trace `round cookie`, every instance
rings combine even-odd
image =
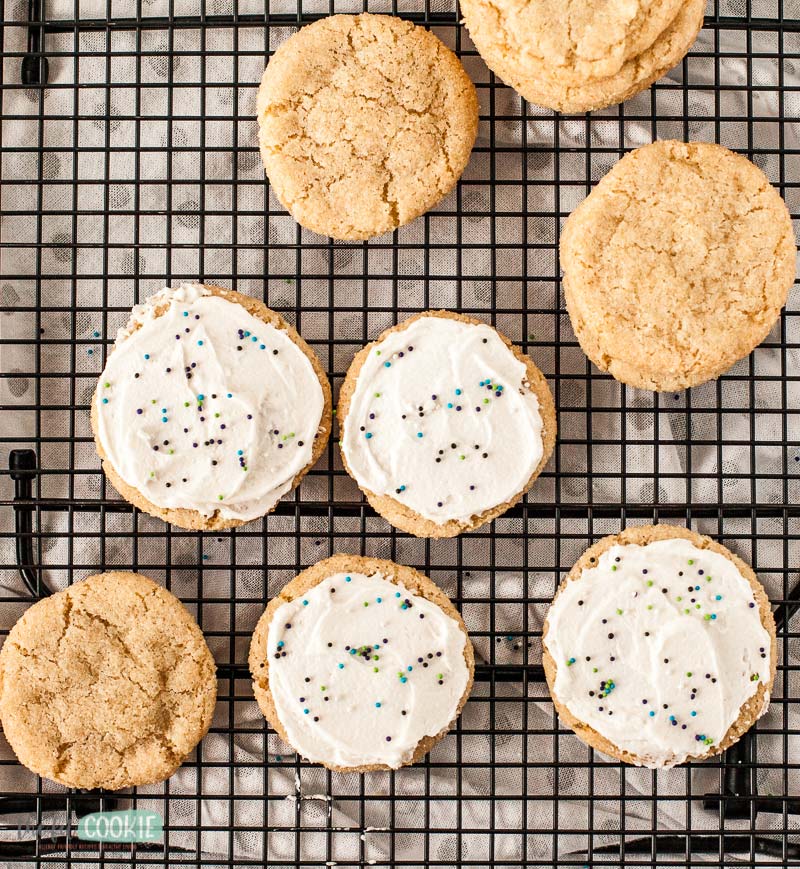
[[[171,776],[209,730],[216,700],[215,663],[198,626],[177,598],[144,575],[115,571],[93,576],[34,604],[15,624],[0,651],[0,715],[5,735],[21,763],[35,773],[72,788],[113,790],[161,781]]]
[[[573,328],[583,350],[598,367],[631,386],[660,391],[680,390],[715,378],[751,352],[766,337],[779,316],[794,278],[796,250],[791,220],[786,205],[761,170],[745,158],[715,144],[660,141],[638,149],[621,159],[565,222],[560,247],[566,302]]]
[[[563,85],[583,85],[588,81],[610,77],[618,73],[626,61],[648,49],[676,18],[684,0],[598,0],[495,0],[462,0],[461,7],[472,40],[486,59],[508,66],[512,64],[528,77]]]
[[[446,311],[424,311],[387,330],[356,355],[340,391],[338,412],[343,463],[376,511],[397,528],[420,537],[452,537],[491,521],[515,504],[533,484],[553,450],[556,434],[556,409],[545,378],[527,355],[487,324],[467,316]]]
[[[484,22],[477,34],[470,33],[489,68],[530,102],[565,113],[582,113],[621,103],[645,89],[679,63],[692,46],[703,23],[705,0],[686,0],[675,18],[649,47],[645,48],[641,53],[626,59],[615,73],[607,77],[588,79],[582,82],[571,82],[538,67],[524,64],[517,53],[508,51],[507,34],[503,31],[487,27],[482,10],[473,14],[476,20]],[[468,28],[467,8],[486,0],[467,0],[463,5]]]
[[[603,539],[586,551],[563,581],[545,620],[543,632],[543,664],[552,699],[562,721],[590,746],[627,763],[660,769],[718,754],[736,742],[767,709],[776,671],[776,629],[768,598],[750,566],[714,540],[679,527],[660,525],[632,528]]]
[[[249,655],[255,698],[269,723],[302,757],[336,771],[355,772],[398,768],[419,761],[450,730],[470,694],[474,672],[474,653],[461,616],[443,592],[427,577],[413,569],[380,559],[337,554],[300,573],[269,603],[254,632]]]
[[[266,68],[257,97],[260,151],[269,179],[278,199],[300,224],[315,232],[341,240],[365,239],[397,229],[430,209],[452,190],[467,164],[477,132],[478,106],[475,88],[455,55],[434,34],[397,17],[364,13],[360,15],[333,15],[304,27],[278,48]]]
[[[324,451],[331,430],[332,408],[330,387],[325,372],[313,351],[290,325],[258,300],[214,286],[183,285],[175,289],[166,288],[135,308],[128,324],[118,335],[92,400],[91,420],[96,446],[108,479],[126,500],[146,512],[186,529],[218,530],[244,524],[273,510],[281,496],[295,487]]]

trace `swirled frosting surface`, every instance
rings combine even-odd
[[[98,384],[95,400],[97,437],[108,460],[122,479],[158,507],[192,509],[204,515],[246,520],[264,515],[291,487],[296,475],[308,465],[325,403],[322,388],[310,361],[285,331],[260,321],[241,305],[213,294],[201,285],[183,285],[174,289],[166,288],[133,310],[129,324],[121,331]]]

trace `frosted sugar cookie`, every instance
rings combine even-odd
[[[317,357],[294,329],[259,301],[218,287],[184,285],[161,291],[133,310],[129,324],[120,332],[99,381],[92,403],[92,426],[105,473],[119,493],[138,508],[184,528],[207,530],[227,528],[262,516],[274,508],[281,496],[295,487],[325,449],[331,426],[331,397],[329,384]]]
[[[678,527],[662,525],[629,529],[599,541],[582,556],[560,587],[545,621],[543,662],[550,691],[562,721],[589,745],[628,763],[655,768],[670,766],[715,755],[735,743],[767,709],[776,670],[775,624],[766,595],[751,568],[724,547],[709,538]]]
[[[327,559],[302,572],[271,601],[254,631],[249,660],[256,700],[268,721],[302,757],[342,772],[393,769],[418,761],[449,731],[470,693],[474,669],[474,653],[461,617],[446,596],[429,578],[412,569],[383,560],[340,554]]]
[[[356,355],[341,390],[338,411],[343,459],[347,469],[377,511],[399,529],[423,537],[447,537],[471,530],[502,514],[525,494],[545,465],[555,444],[556,420],[554,402],[544,377],[531,360],[502,335],[481,321],[447,311],[429,311],[415,316],[390,329]]]

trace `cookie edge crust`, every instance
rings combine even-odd
[[[276,610],[284,603],[292,601],[334,574],[349,571],[362,573],[369,576],[379,573],[392,583],[401,583],[410,591],[437,605],[443,612],[457,623],[465,638],[463,657],[469,672],[468,682],[452,719],[436,735],[423,737],[417,745],[411,758],[400,767],[413,765],[421,759],[453,728],[469,697],[473,686],[475,661],[472,643],[460,613],[445,594],[430,578],[413,568],[383,559],[338,553],[308,567],[287,583],[269,603],[254,629],[250,647],[248,660],[255,697],[262,714],[284,742],[294,748],[285,731],[276,709],[269,686],[269,660],[267,649],[269,626]],[[354,767],[342,767],[331,763],[313,761],[335,772],[364,772],[395,769],[385,764],[371,764]]]
[[[223,519],[218,510],[210,517],[190,508],[161,508],[149,501],[140,491],[124,481],[107,458],[98,433],[98,420],[99,380],[91,401],[90,421],[96,449],[106,476],[118,493],[128,502],[140,510],[164,521],[187,530],[216,531],[232,528],[255,521],[272,512],[286,495],[297,487],[303,478],[319,460],[327,445],[332,429],[332,396],[330,384],[318,357],[293,326],[258,299],[231,290],[208,284],[202,284],[211,294],[240,305],[259,320],[284,332],[309,360],[322,389],[324,404],[313,447],[310,461],[295,477],[288,492],[261,516],[250,519]],[[155,307],[155,317],[159,317],[169,309],[168,302]],[[133,331],[141,328],[141,324],[137,324]]]
[[[791,217],[787,204],[763,170],[745,156],[716,143],[697,141],[684,142],[673,139],[658,139],[653,142],[631,150],[615,163],[578,206],[569,215],[562,229],[559,251],[563,274],[562,281],[567,311],[576,337],[585,355],[602,371],[608,372],[617,380],[630,386],[657,392],[681,391],[716,379],[749,355],[765,340],[780,317],[796,277],[796,259],[797,249]],[[569,277],[570,264],[580,250],[584,216],[589,207],[585,205],[596,191],[601,195],[618,180],[618,168],[630,157],[645,149],[656,149],[666,152],[670,161],[672,149],[677,146],[686,149],[692,154],[705,153],[705,160],[717,162],[731,158],[741,166],[746,164],[752,180],[767,185],[774,195],[776,224],[781,219],[785,225],[785,239],[792,250],[781,253],[776,251],[773,257],[772,279],[768,286],[786,288],[776,294],[778,302],[776,316],[765,330],[756,333],[757,340],[749,339],[750,349],[743,355],[735,354],[710,368],[703,368],[690,375],[678,372],[662,373],[656,368],[647,369],[627,360],[620,360],[603,351],[581,311],[573,285]],[[591,291],[591,285],[585,285],[584,292]]]
[[[0,653],[0,713],[4,734],[19,763],[35,774],[68,787],[85,789],[100,788],[117,791],[129,787],[160,783],[173,776],[207,734],[212,724],[218,695],[217,670],[216,663],[203,633],[195,619],[182,602],[170,591],[144,574],[121,570],[111,570],[89,576],[69,586],[65,589],[35,602],[17,620],[7,636]],[[104,782],[70,781],[58,775],[34,758],[27,757],[23,760],[13,740],[16,727],[8,728],[4,694],[4,665],[6,657],[11,654],[11,645],[18,627],[33,609],[37,608],[50,610],[58,607],[61,601],[70,599],[76,588],[102,580],[126,585],[133,594],[154,594],[168,607],[175,620],[176,626],[197,640],[197,646],[211,671],[209,681],[198,683],[198,707],[202,709],[202,720],[193,740],[193,744],[187,752],[174,755],[174,764],[165,772],[159,771],[141,779],[131,777],[110,789]]]
[[[581,114],[620,104],[649,87],[673,68],[688,54],[704,24],[705,0],[687,0],[687,4],[694,2],[694,8],[681,10],[676,18],[646,50],[628,60],[614,76],[588,81],[583,85],[565,85],[559,91],[547,89],[542,83],[512,72],[500,58],[492,57],[490,63],[483,51],[478,51],[490,70],[528,102],[566,114]],[[615,82],[628,64],[636,65],[635,81],[623,86]],[[462,5],[468,4],[470,0],[461,0]],[[666,50],[658,51],[666,45]]]
[[[529,491],[549,460],[555,447],[557,432],[557,417],[554,399],[544,376],[532,360],[498,330],[481,320],[462,314],[445,310],[429,310],[414,315],[396,325],[385,330],[374,340],[366,345],[355,355],[340,389],[337,413],[337,418],[341,437],[360,371],[373,348],[390,334],[404,330],[413,323],[424,317],[437,317],[492,328],[517,359],[525,365],[527,380],[539,403],[539,412],[543,423],[542,438],[543,452],[541,460],[522,490],[507,501],[490,508],[466,522],[453,519],[441,524],[425,518],[389,495],[378,495],[361,486],[349,466],[343,450],[339,450],[345,469],[361,490],[374,510],[396,528],[421,538],[448,538],[474,530],[500,516],[517,503]]]
[[[766,592],[750,566],[738,556],[711,538],[680,526],[662,524],[656,525],[630,527],[617,534],[606,536],[586,550],[560,584],[550,606],[552,607],[567,583],[578,580],[584,570],[596,566],[599,556],[615,545],[646,544],[659,540],[681,538],[689,541],[699,548],[717,553],[730,560],[751,586],[758,606],[761,624],[771,637],[770,662],[770,677],[767,684],[760,682],[757,690],[741,707],[738,715],[720,742],[706,752],[688,757],[678,765],[706,759],[721,753],[739,740],[767,710],[777,671],[777,638],[775,622]],[[555,708],[562,722],[573,731],[578,738],[592,748],[626,763],[649,768],[669,768],[670,764],[652,765],[638,756],[619,748],[589,725],[574,716],[556,695],[554,687],[557,673],[557,665],[544,643],[549,627],[549,608],[542,632],[542,662],[549,691]]]
[[[405,20],[391,14],[362,12],[357,14],[347,13],[336,13],[301,27],[277,48],[268,62],[261,79],[256,97],[256,119],[259,132],[258,139],[260,156],[271,187],[281,205],[300,226],[321,236],[341,241],[361,241],[379,237],[392,232],[424,215],[450,194],[466,171],[477,136],[479,125],[479,102],[475,85],[457,55],[434,33],[419,25],[409,22],[413,29],[403,27]],[[261,143],[262,118],[270,106],[266,97],[266,83],[270,67],[276,57],[280,60],[285,52],[284,47],[308,28],[324,26],[331,19],[355,19],[363,17],[389,19],[396,35],[400,34],[399,27],[422,40],[427,40],[439,52],[438,44],[443,52],[439,60],[445,58],[450,76],[457,78],[464,83],[465,100],[457,117],[462,125],[463,147],[454,157],[448,154],[448,163],[452,162],[462,168],[454,172],[451,183],[434,197],[427,196],[414,215],[401,222],[374,229],[331,235],[328,227],[307,218],[302,223],[284,200],[280,183],[276,183],[270,175],[270,157]],[[469,120],[469,127],[462,123]]]

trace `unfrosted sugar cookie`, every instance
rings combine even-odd
[[[69,787],[117,789],[162,781],[173,774],[210,728],[216,699],[215,663],[197,624],[176,597],[144,576],[127,572],[115,571],[93,576],[34,604],[16,623],[0,651],[0,713],[4,734],[22,764],[38,774]]]
[[[323,452],[331,429],[331,392],[325,373],[312,350],[291,326],[259,301],[228,290],[200,285],[184,285],[157,293],[135,309],[126,328],[121,330],[98,384],[92,403],[92,428],[106,475],[123,497],[142,510],[185,528],[206,530],[228,528],[262,516],[273,509],[282,495],[294,488]]]
[[[324,560],[299,574],[269,603],[254,632],[249,659],[256,699],[267,720],[302,757],[340,772],[392,769],[418,761],[449,731],[467,700],[474,676],[474,653],[462,619],[450,601],[430,579],[415,570],[385,560],[340,554]]]
[[[764,340],[777,320],[795,276],[796,249],[791,219],[785,203],[761,170],[744,157],[712,143],[660,141],[631,152],[618,162],[566,221],[560,245],[567,308],[578,341],[589,358],[620,381],[644,389],[671,392],[716,378]]]
[[[463,0],[462,5],[466,25],[475,44],[490,69],[529,101],[562,112],[581,113],[620,103],[646,88],[680,62],[694,42],[703,22],[705,0],[689,0],[677,4],[669,0],[656,0],[635,4],[613,0],[601,3],[579,0],[568,4],[542,3],[537,0]]]
[[[276,50],[264,73],[257,99],[260,151],[272,187],[281,202],[301,225],[315,232],[341,240],[367,239],[396,229],[427,211],[451,191],[467,165],[478,127],[478,103],[475,89],[457,57],[432,32],[391,15],[339,15],[334,15],[303,27]]]
[[[661,525],[630,529],[599,541],[582,556],[561,586],[545,620],[543,664],[551,694],[562,721],[590,746],[628,763],[657,769],[716,755],[737,741],[767,709],[776,670],[775,624],[766,594],[749,565],[710,538],[680,528]]]
[[[399,529],[423,537],[447,537],[471,530],[502,514],[525,494],[546,464],[555,443],[556,421],[554,402],[544,377],[531,360],[494,329],[478,320],[446,311],[430,311],[415,316],[390,329],[356,355],[341,390],[338,411],[343,459],[347,469],[377,511]]]

